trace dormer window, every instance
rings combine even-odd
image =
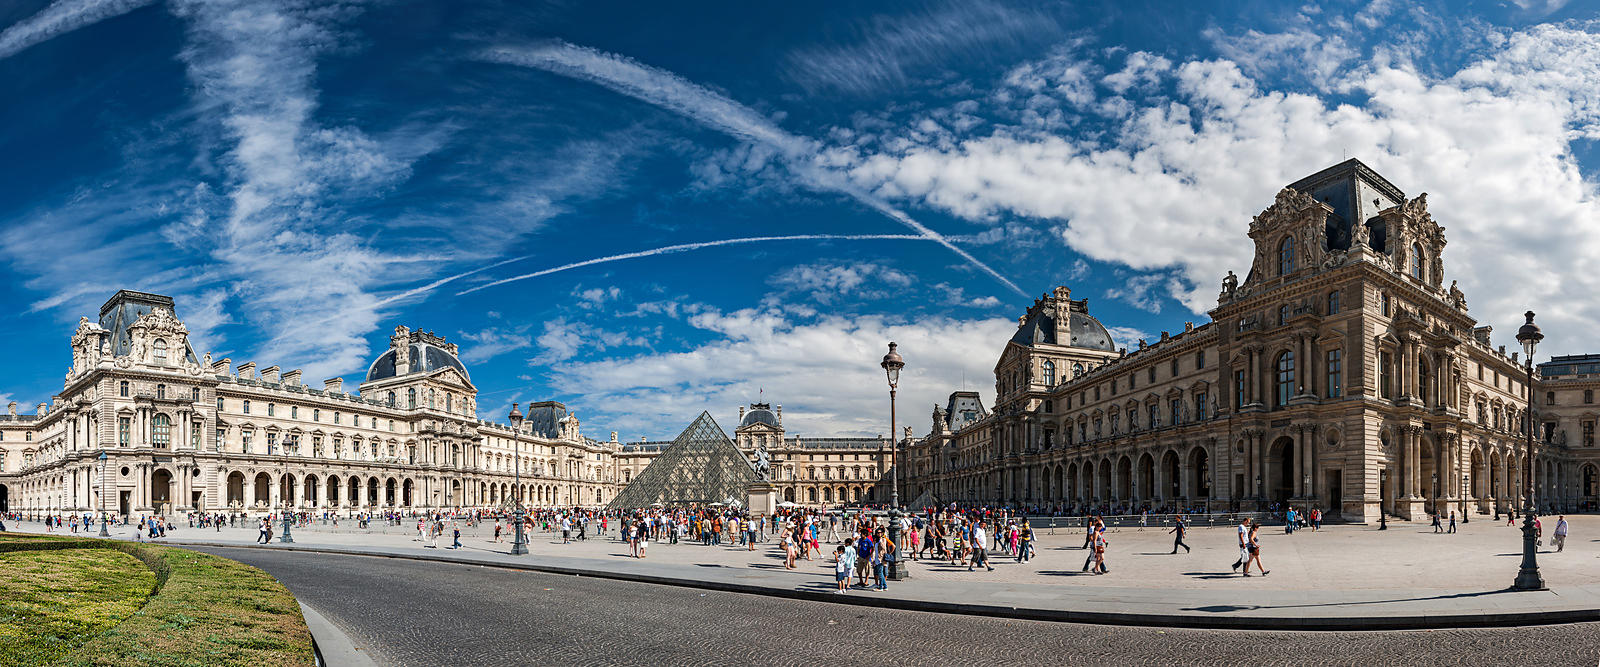
[[[168,345],[164,339],[156,339],[153,344],[153,355],[156,362],[166,362],[168,358]]]
[[[1411,248],[1410,268],[1412,277],[1420,281],[1424,279],[1423,264],[1423,252],[1420,244],[1414,243]]]
[[[1295,270],[1294,257],[1294,241],[1292,236],[1286,236],[1279,246],[1279,264],[1280,274],[1285,276],[1291,273]]]

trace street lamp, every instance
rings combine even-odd
[[[1433,472],[1431,476],[1432,502],[1430,508],[1431,512],[1436,515],[1440,513],[1438,505],[1439,493],[1439,476],[1437,472]]]
[[[1461,510],[1462,518],[1461,522],[1464,524],[1469,522],[1467,506],[1467,496],[1470,490],[1470,472],[1462,475],[1461,484]]]
[[[106,474],[108,458],[108,454],[103,450],[98,458],[99,462],[101,482],[100,487],[100,506],[102,513],[99,537],[110,537],[108,530],[108,515],[105,509],[107,490]]]
[[[1519,572],[1512,587],[1516,590],[1545,590],[1545,586],[1536,561],[1536,532],[1534,524],[1536,508],[1534,504],[1531,473],[1533,437],[1532,418],[1532,385],[1533,359],[1537,345],[1544,337],[1539,328],[1533,321],[1535,314],[1530,310],[1525,313],[1526,323],[1520,328],[1516,338],[1522,345],[1525,355],[1526,383],[1525,387],[1529,405],[1525,431],[1525,454],[1523,464],[1524,490],[1523,556]]]
[[[900,551],[901,538],[900,531],[901,516],[898,489],[899,464],[897,443],[892,443],[891,452],[891,463],[894,473],[891,477],[891,507],[889,513],[889,537],[894,546],[893,554],[894,558],[888,569],[888,578],[897,581],[905,579],[908,575]],[[903,359],[896,350],[897,344],[890,341],[888,353],[884,356],[880,365],[885,370],[891,396],[891,421],[890,438],[897,439],[897,427],[895,409],[895,401],[900,372],[905,365]]]
[[[293,520],[291,510],[291,505],[293,493],[289,491],[288,462],[287,449],[284,444],[280,444],[280,454],[283,458],[284,464],[284,476],[281,485],[285,494],[283,512],[283,529],[279,542],[285,544],[294,542],[291,533],[291,527]]]
[[[528,551],[524,536],[522,494],[520,483],[520,426],[524,418],[523,414],[519,411],[517,403],[513,403],[513,407],[508,417],[513,430],[514,450],[514,474],[515,478],[514,497],[514,517],[515,523],[514,538],[511,555],[526,555]]]

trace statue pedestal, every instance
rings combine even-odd
[[[778,498],[777,487],[769,482],[759,481],[746,485],[746,490],[748,499],[747,506],[752,516],[769,516],[776,513]]]

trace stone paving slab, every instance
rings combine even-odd
[[[557,535],[535,531],[530,537],[530,556],[510,556],[509,533],[500,544],[491,541],[489,527],[463,528],[463,548],[428,548],[403,527],[377,526],[370,530],[317,526],[295,529],[296,544],[259,547],[459,561],[562,573],[869,605],[1050,620],[1190,627],[1282,629],[1361,629],[1494,626],[1600,620],[1600,577],[1595,566],[1600,540],[1577,538],[1600,532],[1600,517],[1571,517],[1573,533],[1563,554],[1541,553],[1541,567],[1552,590],[1540,592],[1506,591],[1519,563],[1519,531],[1502,523],[1475,522],[1456,535],[1434,535],[1429,528],[1397,522],[1388,532],[1350,525],[1288,535],[1277,532],[1264,536],[1263,558],[1273,569],[1273,576],[1242,578],[1228,568],[1237,552],[1232,528],[1198,529],[1189,535],[1195,553],[1170,555],[1171,541],[1162,530],[1125,529],[1111,536],[1110,574],[1098,576],[1082,573],[1081,534],[1041,535],[1040,556],[1026,565],[997,556],[995,572],[970,572],[947,562],[910,561],[911,580],[892,583],[887,594],[858,590],[834,595],[831,565],[825,560],[799,561],[799,570],[783,570],[781,553],[768,541],[752,552],[742,547],[652,543],[646,560],[627,557],[627,546],[612,537],[562,544]],[[159,542],[251,547],[255,530],[227,527],[221,531],[177,528]],[[113,531],[122,539],[132,537],[129,527]],[[39,531],[39,523],[23,523],[19,529]]]

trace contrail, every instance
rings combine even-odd
[[[499,280],[458,292],[458,296],[512,282],[539,277],[586,266],[623,260],[678,253],[705,248],[720,246],[778,241],[819,240],[901,240],[932,241],[936,239],[918,235],[858,235],[813,234],[805,235],[750,237],[672,245],[651,249],[585,260]],[[441,283],[483,270],[479,269],[467,273],[443,279]]]
[[[36,14],[13,25],[0,32],[0,59],[7,58],[35,45],[64,34],[154,3],[154,0],[58,0]]]
[[[478,57],[487,61],[534,68],[589,82],[668,110],[746,142],[758,143],[775,148],[790,161],[791,171],[816,189],[845,194],[943,246],[1022,296],[1029,296],[1014,283],[945,238],[880,198],[851,185],[823,180],[804,159],[818,154],[818,142],[786,132],[755,111],[731,99],[670,72],[641,64],[629,58],[563,42],[528,47],[495,47],[482,50]]]

